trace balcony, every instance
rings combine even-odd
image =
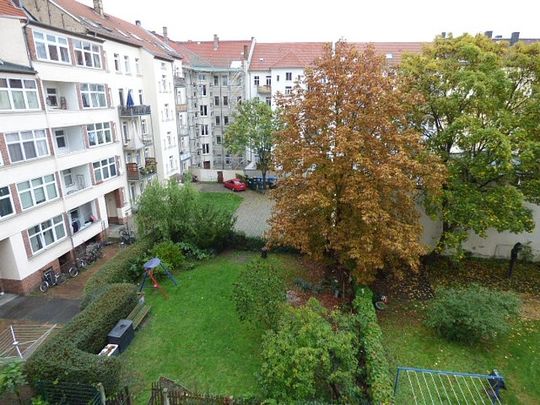
[[[97,222],[99,222],[97,211],[95,207],[95,201],[91,201],[76,208],[72,210],[68,213],[72,228],[72,234],[77,233]]]
[[[62,182],[63,188],[66,195],[70,195],[78,192],[87,188],[91,186],[91,177],[90,170],[88,165],[84,164],[84,165],[79,166],[64,170],[61,172]]]
[[[174,79],[174,86],[177,87],[186,87],[186,82],[184,77],[176,76],[175,74]]]
[[[138,106],[124,107],[122,106],[118,107],[120,117],[135,117],[145,115],[150,115],[151,113],[151,107],[148,105],[136,105]]]
[[[128,181],[140,181],[146,179],[144,178],[149,178],[155,175],[156,171],[156,162],[154,158],[147,158],[144,167],[140,167],[137,163],[127,163],[126,165],[127,177]]]
[[[258,86],[257,89],[258,93],[261,94],[271,94],[271,86],[269,85],[265,85],[261,86]]]
[[[53,130],[54,138],[54,143],[56,154],[57,156],[64,155],[84,150],[85,149],[83,129],[81,126],[72,126],[68,127],[56,128]]]
[[[187,112],[187,104],[176,104],[176,111],[179,112]]]

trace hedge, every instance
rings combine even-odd
[[[359,337],[361,349],[364,356],[367,378],[368,392],[371,399],[375,404],[391,404],[393,401],[393,392],[392,383],[389,373],[389,365],[385,355],[384,347],[382,342],[383,338],[381,329],[377,321],[377,317],[373,303],[373,292],[367,287],[359,287],[356,292],[356,296],[353,302],[353,306],[357,313],[357,319],[359,323]]]
[[[90,277],[85,287],[85,295],[94,296],[99,289],[114,283],[119,283],[132,282],[128,270],[132,261],[142,256],[148,251],[150,246],[148,242],[142,241],[138,241],[138,242],[121,250],[116,256],[105,264],[100,271],[97,272]],[[86,300],[92,298],[88,298],[83,301],[83,304],[87,303]]]
[[[127,316],[135,306],[137,302],[136,286],[129,284],[113,284],[103,291],[99,298],[88,304],[88,306],[58,332],[52,336],[32,354],[25,365],[25,371],[32,384],[39,380],[74,382],[86,384],[95,384],[101,381],[108,392],[115,391],[120,382],[120,371],[121,363],[117,358],[96,356],[98,352],[107,344],[107,335],[117,322]]]

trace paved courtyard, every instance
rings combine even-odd
[[[268,197],[263,194],[251,190],[247,190],[236,194],[243,198],[243,199],[236,213],[237,219],[235,226],[236,230],[244,232],[247,236],[256,237],[260,237],[270,228],[267,222],[271,215],[273,203]],[[212,183],[199,183],[195,185],[202,192],[233,192],[224,188],[222,184]]]

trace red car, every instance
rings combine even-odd
[[[230,189],[235,192],[241,191],[245,191],[246,189],[246,184],[235,178],[224,182],[224,187]]]

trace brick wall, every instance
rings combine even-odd
[[[31,258],[33,254],[30,241],[28,232],[27,230],[23,230],[22,232],[22,236],[25,249],[26,253],[28,258]]]
[[[60,271],[60,265],[58,259],[56,259],[44,266],[40,269],[22,280],[0,279],[2,285],[5,292],[19,294],[28,294],[36,289],[42,281],[42,277],[43,271],[47,269],[52,267],[56,273]]]
[[[10,163],[8,151],[7,146],[5,139],[5,135],[4,133],[0,133],[0,153],[2,160],[4,166],[11,164]]]

